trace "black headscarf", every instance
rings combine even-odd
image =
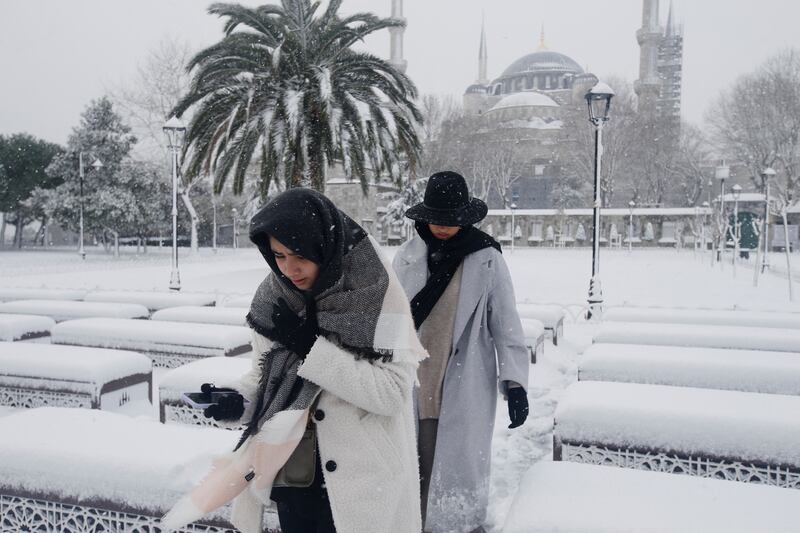
[[[274,198],[255,215],[251,221],[249,233],[250,240],[256,245],[276,276],[289,288],[300,291],[279,269],[269,243],[270,235],[294,252],[316,263],[320,268],[319,276],[305,297],[314,297],[334,285],[342,273],[342,259],[346,253],[367,236],[363,229],[334,205],[327,197],[313,190],[305,188],[292,188]]]
[[[417,232],[427,245],[428,255],[428,269],[430,274],[426,284],[414,297],[411,301],[411,310],[417,330],[428,316],[444,292],[454,275],[466,256],[482,249],[492,247],[502,252],[500,244],[487,234],[472,226],[462,227],[452,238],[445,240],[438,239],[434,236],[426,223],[416,222],[415,227]]]

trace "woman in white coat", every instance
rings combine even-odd
[[[276,415],[291,409],[311,409],[310,419],[317,431],[316,472],[311,486],[272,488],[271,497],[277,504],[282,532],[417,533],[421,530],[418,468],[412,411],[412,392],[418,361],[426,356],[415,334],[407,300],[395,274],[365,232],[321,194],[307,189],[292,189],[276,197],[252,219],[250,235],[272,270],[257,292],[247,318],[254,332],[254,362],[252,371],[233,387],[236,391],[206,410],[206,415],[230,424],[247,425],[240,445],[254,439]],[[252,472],[250,484],[257,483],[262,472]]]
[[[424,201],[408,210],[406,216],[416,221],[417,236],[402,246],[395,256],[394,267],[411,303],[411,308],[421,341],[430,356],[420,366],[416,409],[422,490],[424,530],[436,533],[482,532],[488,501],[491,446],[498,389],[507,399],[511,428],[522,426],[528,415],[527,389],[529,362],[510,276],[498,244],[489,236],[472,226],[486,216],[487,208],[484,202],[470,197],[465,179],[455,172],[440,172],[430,177],[426,188]]]

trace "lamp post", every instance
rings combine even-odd
[[[718,251],[717,260],[721,262],[722,257],[722,253],[725,247],[725,242],[726,238],[724,229],[726,225],[725,214],[725,180],[730,176],[730,168],[723,164],[715,168],[715,177],[720,183],[720,223],[721,229],[720,234],[720,243]]]
[[[173,116],[164,125],[162,129],[166,135],[168,143],[167,146],[170,149],[172,157],[172,211],[171,209],[173,231],[172,240],[172,259],[171,272],[169,286],[171,290],[179,291],[181,287],[178,266],[177,233],[177,179],[179,151],[183,143],[183,139],[186,129],[184,125],[177,117]]]
[[[629,209],[629,233],[628,237],[629,249],[629,253],[633,252],[632,251],[633,226],[633,213],[636,203],[632,200],[628,203]]]
[[[511,211],[511,252],[513,255],[515,243],[515,211],[517,207],[516,203],[511,203],[509,207]]]
[[[762,274],[769,266],[768,254],[769,248],[769,228],[770,206],[770,186],[771,180],[776,176],[776,171],[769,167],[762,171],[761,175],[763,183],[763,187],[765,192],[765,204],[764,227],[763,231],[764,247],[761,268]],[[755,268],[759,268],[757,264]]]
[[[238,210],[235,208],[232,209],[233,227],[232,229],[233,233],[233,248],[237,250],[238,244],[237,219]]]
[[[84,152],[80,151],[79,154],[79,195],[80,199],[79,216],[79,248],[78,253],[84,261],[86,255],[84,245],[84,191],[83,186],[85,175],[84,160],[83,162]],[[95,158],[95,160],[91,165],[93,169],[97,171],[103,167],[103,165],[99,158]]]
[[[604,125],[608,120],[611,100],[615,93],[608,85],[603,82],[599,82],[585,94],[589,112],[589,121],[595,126],[595,154],[594,177],[593,231],[592,275],[589,287],[587,319],[592,320],[600,319],[602,315],[602,305],[603,301],[601,284],[599,276],[600,213],[601,206],[600,185],[602,150],[602,133]]]
[[[736,275],[736,263],[739,252],[740,230],[740,224],[738,218],[738,202],[743,188],[737,184],[732,187],[732,191],[734,199],[734,222],[732,234],[734,241],[734,247],[732,263],[734,278]]]
[[[706,233],[706,229],[708,225],[708,220],[710,203],[708,201],[704,201],[702,205],[705,211],[701,237],[702,251],[705,252],[707,247]]]

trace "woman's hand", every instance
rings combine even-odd
[[[305,320],[301,318],[291,310],[288,304],[283,298],[279,298],[277,303],[273,305],[272,321],[275,327],[274,333],[278,341],[300,357],[304,359],[310,351],[319,334],[315,305],[313,299],[307,303]]]
[[[524,388],[518,386],[518,387],[509,388],[507,395],[508,410],[511,423],[507,428],[512,429],[523,425],[527,418],[529,413],[529,403],[527,398],[527,394]]]

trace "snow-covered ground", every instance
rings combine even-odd
[[[547,341],[544,355],[531,370],[529,397],[531,401],[531,417],[522,428],[507,430],[508,418],[505,402],[499,402],[494,437],[491,501],[487,526],[490,532],[497,533],[502,527],[522,476],[533,463],[551,460],[553,415],[565,388],[576,380],[578,355],[590,344],[597,327],[579,320],[585,304],[591,267],[591,249],[517,249],[512,253],[506,248],[505,255],[514,280],[517,300],[521,302],[556,303],[568,311],[564,334],[557,347]],[[686,250],[663,249],[603,250],[601,254],[601,277],[606,305],[656,306],[717,309],[739,309],[800,312],[800,303],[789,303],[786,279],[772,272],[763,275],[757,288],[752,284],[753,270],[745,264],[739,265],[736,278],[730,265],[710,267],[710,256]],[[0,287],[39,287],[68,289],[167,290],[170,274],[170,250],[154,248],[146,255],[136,255],[127,249],[119,259],[92,248],[84,263],[73,250],[0,252]],[[265,261],[254,248],[222,249],[215,254],[207,248],[194,255],[181,248],[180,272],[183,291],[215,294],[220,299],[252,294],[268,271]],[[163,372],[154,372],[154,390]],[[387,255],[394,255],[396,248],[386,248]],[[771,257],[773,264],[779,260],[777,253]],[[795,254],[796,263],[800,269],[800,255]],[[0,417],[9,411],[0,409]]]

